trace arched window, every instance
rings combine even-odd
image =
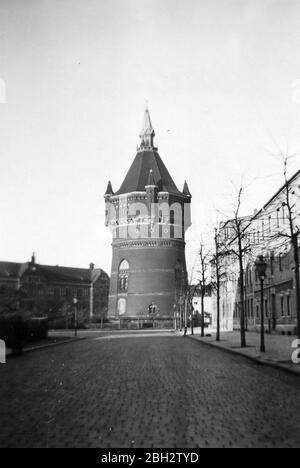
[[[124,259],[120,264],[119,268],[118,277],[118,290],[121,292],[127,292],[128,288],[128,283],[129,267],[129,263]]]
[[[162,238],[162,233],[163,225],[162,227],[163,219],[163,214],[162,210],[159,210],[159,238]]]
[[[125,314],[126,312],[126,299],[124,298],[119,298],[118,303],[118,313],[120,316]]]
[[[124,259],[120,264],[119,269],[119,271],[124,270],[129,270],[129,265],[128,261]]]
[[[170,238],[173,239],[174,237],[174,230],[175,218],[175,214],[174,210],[170,210]]]

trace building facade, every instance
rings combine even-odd
[[[153,141],[155,134],[152,126],[148,109],[145,109],[144,123],[140,136],[141,141],[135,158],[119,190],[114,193],[110,181],[105,194],[106,210],[106,224],[111,230],[113,239],[112,244],[112,261],[108,316],[112,321],[117,320],[121,326],[140,327],[154,326],[163,327],[173,326],[175,314],[187,283],[185,252],[185,231],[190,225],[190,208],[191,196],[186,182],[182,192],[178,190],[166,167],[159,155]]]
[[[262,254],[267,262],[266,277],[264,283],[264,310],[266,331],[291,334],[295,333],[297,324],[296,287],[295,275],[294,246],[292,242],[291,229],[299,236],[300,216],[300,171],[297,171],[274,195],[264,206],[251,217],[244,218],[243,227],[243,244],[246,248],[243,260],[244,277],[243,281],[244,289],[244,299],[245,325],[248,330],[260,330],[260,309],[261,305],[260,286],[260,281],[256,273],[255,262],[258,256]],[[222,330],[240,329],[240,308],[241,310],[239,265],[236,255],[227,253],[234,249],[237,239],[231,221],[220,225],[219,235],[220,245],[228,252],[220,259],[223,277],[221,288],[220,320]]]
[[[200,326],[202,318],[202,296],[201,285],[197,286],[190,286],[190,289],[192,289],[192,305],[194,318],[194,322],[195,326]],[[204,323],[206,327],[212,325],[213,310],[212,308],[213,304],[212,297],[212,288],[211,284],[207,284],[205,288],[205,292],[203,296],[204,316]]]
[[[0,262],[0,288],[9,288],[22,291],[22,309],[28,311],[34,312],[38,315],[47,315],[51,318],[59,318],[72,312],[72,306],[75,297],[77,301],[77,307],[85,321],[97,317],[105,318],[107,313],[109,284],[109,277],[103,270],[95,268],[93,263],[90,264],[89,268],[76,268],[70,267],[42,265],[37,263],[33,254],[31,261],[23,263],[5,262]]]

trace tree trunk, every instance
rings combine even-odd
[[[220,287],[219,272],[217,272],[217,328],[216,337],[216,341],[220,341]]]
[[[298,238],[297,234],[294,234],[293,237],[292,241],[295,266],[295,281],[296,297],[296,301],[297,323],[297,335],[300,340],[300,295],[299,274],[299,257],[298,242]]]
[[[202,286],[201,295],[201,337],[204,337],[204,324],[205,316],[204,318],[205,313],[204,308],[204,293],[203,288]]]
[[[239,252],[239,267],[240,289],[240,326],[241,342],[241,346],[242,348],[246,347],[246,343],[245,322],[244,301],[244,279],[243,258],[242,243],[240,234],[240,232],[238,236]]]
[[[219,259],[219,252],[218,243],[217,230],[215,230],[215,260],[216,276],[217,296],[217,324],[216,337],[216,341],[220,341],[220,280]]]

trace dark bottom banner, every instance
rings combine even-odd
[[[162,464],[176,464],[197,466],[199,464],[204,462],[206,458],[205,453],[208,455],[207,460],[211,462],[213,457],[206,450],[196,449],[159,449],[115,449],[68,449],[64,452],[60,449],[48,449],[46,458],[48,466],[55,468],[58,464],[67,462],[68,466],[73,463],[77,466],[84,468],[95,467],[104,468],[108,466],[113,466],[120,465],[126,467],[145,466],[153,464],[157,465]],[[41,466],[45,461],[45,454],[39,449],[34,450],[30,449],[10,450],[9,460],[13,463],[20,463],[29,462],[31,467],[36,466]]]

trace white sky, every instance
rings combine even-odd
[[[179,188],[187,178],[192,196],[192,227],[187,234],[187,256],[190,270],[202,232],[205,237],[216,219],[216,208],[230,213],[234,188],[243,176],[248,188],[243,209],[245,214],[261,206],[281,184],[280,166],[270,152],[277,153],[279,147],[292,153],[300,149],[300,4],[298,0],[17,0],[0,0],[0,84],[6,84],[6,100],[0,94],[0,260],[26,261],[35,249],[39,263],[86,266],[92,261],[110,273],[111,237],[104,225],[104,193],[108,180],[118,189],[134,157],[145,103],[148,99],[159,152]],[[299,152],[290,166],[291,173],[299,169]]]

